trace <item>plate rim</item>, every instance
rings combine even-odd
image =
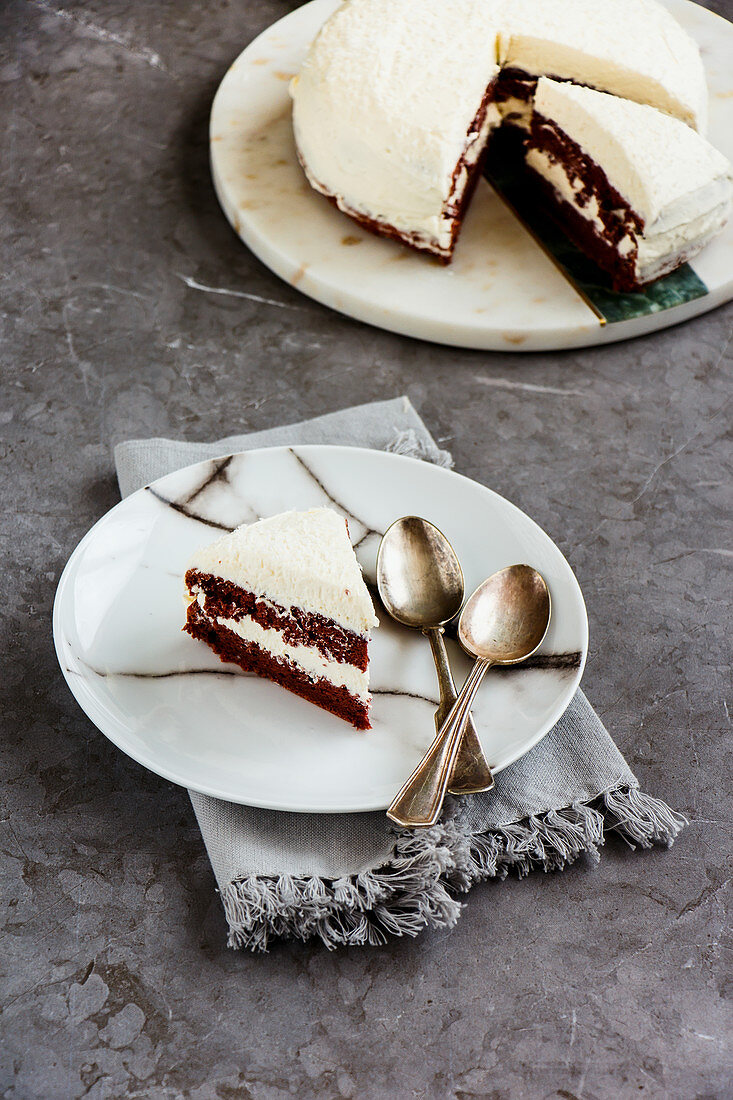
[[[412,314],[391,314],[387,317],[378,317],[382,307],[363,300],[349,287],[338,287],[339,305],[333,303],[334,287],[319,275],[300,268],[249,221],[246,210],[234,212],[225,194],[223,183],[215,162],[217,150],[212,141],[217,102],[234,69],[260,40],[285,21],[302,17],[305,10],[318,6],[325,6],[333,0],[310,0],[263,28],[233,59],[216,88],[210,111],[208,135],[210,168],[213,185],[222,212],[236,235],[265,267],[302,294],[338,314],[379,329],[435,344],[477,350],[507,352],[516,354],[577,349],[607,345],[668,329],[718,308],[733,299],[733,275],[701,297],[641,316],[600,325],[589,306],[587,322],[563,328],[513,329],[509,335],[498,326],[483,328],[480,323],[464,326],[456,333],[448,320],[419,318]],[[696,9],[724,24],[733,35],[733,22],[692,0],[676,0],[676,4]],[[517,334],[523,337],[521,343],[516,342]]]
[[[428,469],[432,474],[450,479],[458,478],[501,502],[539,531],[548,540],[564,562],[573,581],[581,613],[582,638],[580,663],[549,719],[540,725],[537,733],[493,770],[495,776],[533,749],[559,720],[571,704],[583,676],[589,649],[589,628],[587,608],[580,584],[565,555],[552,537],[529,515],[507,498],[482,483],[459,472],[425,460],[378,449],[337,444],[301,444],[293,443],[235,451],[227,450],[183,466],[145,484],[112,506],[87,530],[70,553],[57,584],[52,613],[52,629],[55,652],[64,681],[87,718],[106,739],[136,763],[164,779],[186,789],[238,805],[284,812],[329,814],[373,812],[386,809],[386,805],[367,805],[339,804],[325,808],[312,806],[297,807],[274,799],[239,798],[203,782],[193,783],[170,768],[160,766],[151,759],[151,754],[131,752],[124,738],[104,727],[105,708],[92,689],[89,680],[67,666],[64,645],[72,645],[60,621],[70,597],[66,594],[83,551],[101,525],[119,509],[167,478],[188,472],[207,463],[238,456],[290,451],[303,452],[346,451]],[[112,721],[118,731],[123,728],[115,717]]]

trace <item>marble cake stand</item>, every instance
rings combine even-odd
[[[336,7],[334,0],[313,0],[268,28],[237,58],[222,81],[212,107],[210,129],[212,175],[226,217],[243,241],[271,270],[309,296],[349,316],[401,334],[462,347],[492,350],[551,350],[613,342],[665,328],[710,310],[733,297],[733,223],[693,261],[693,268],[709,290],[703,297],[640,317],[604,324],[484,179],[477,188],[452,265],[445,268],[398,245],[367,234],[310,189],[298,164],[293,143],[288,82],[297,71],[318,28]],[[668,7],[700,45],[711,91],[709,135],[714,144],[733,160],[733,25],[688,0],[671,0]]]

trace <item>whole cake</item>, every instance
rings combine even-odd
[[[371,628],[377,625],[373,605],[351,545],[345,520],[332,509],[321,508],[303,512],[292,511],[240,527],[195,553],[184,575],[188,605],[185,632],[209,645],[220,658],[269,679],[355,725],[358,729],[370,729],[368,649]]]
[[[579,86],[539,78],[526,156],[527,167],[536,175],[555,214],[573,241],[610,274],[616,290],[634,290],[665,274],[698,253],[713,236],[718,233],[730,215],[733,192],[728,161],[701,136],[676,119],[644,105]]]
[[[572,88],[586,87],[647,108],[663,121],[677,120],[680,128],[704,132],[708,97],[698,46],[657,0],[439,0],[345,0],[321,29],[291,87],[294,133],[298,156],[311,185],[364,227],[450,262],[493,129],[502,124],[529,131],[542,77]],[[657,244],[639,241],[636,286],[669,270],[670,247],[656,273],[650,254]],[[650,158],[648,166],[652,191],[657,171]],[[681,262],[693,253],[687,246],[677,251]],[[689,231],[692,239],[705,240],[694,225]],[[679,172],[687,171],[688,160],[683,156]],[[676,150],[668,150],[668,160],[674,164]]]

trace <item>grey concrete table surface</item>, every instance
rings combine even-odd
[[[730,891],[729,652],[731,453],[728,431],[733,309],[728,307],[667,333],[603,349],[525,356],[464,352],[402,339],[330,313],[270,275],[236,239],[216,205],[207,167],[207,114],[218,80],[245,43],[295,4],[270,0],[242,3],[7,0],[0,15],[0,104],[5,132],[2,161],[2,576],[2,984],[0,1095],[7,1097],[285,1098],[521,1098],[718,1097],[731,1096],[730,1012],[726,998],[726,906]],[[214,883],[185,792],[144,771],[109,744],[82,715],[58,672],[50,635],[51,606],[61,568],[80,536],[118,497],[109,447],[123,438],[160,434],[199,440],[279,423],[406,391],[460,469],[515,501],[556,538],[578,575],[588,603],[592,645],[584,686],[645,786],[688,814],[691,823],[672,850],[636,854],[609,840],[600,863],[475,889],[456,930],[377,948],[329,952],[317,945],[284,944],[262,957],[229,951]]]

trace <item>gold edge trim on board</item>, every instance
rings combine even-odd
[[[514,215],[522,226],[553,264],[566,281],[597,318],[601,328],[607,324],[606,318],[588,296],[571,277],[565,268],[534,230],[527,223],[511,201],[487,179],[494,193]]]

